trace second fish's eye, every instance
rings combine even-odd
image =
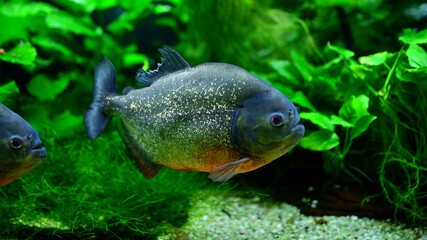
[[[277,127],[282,126],[284,124],[284,120],[282,115],[280,114],[273,114],[270,119],[270,122],[272,126]]]
[[[17,149],[17,148],[21,148],[23,144],[23,142],[21,138],[17,137],[14,137],[10,138],[10,139],[9,143],[11,147]]]

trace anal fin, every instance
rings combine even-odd
[[[133,150],[129,149],[133,156],[136,161],[137,164],[142,173],[145,178],[149,179],[153,177],[158,174],[158,173],[162,167],[161,165],[149,162],[144,160],[140,155],[135,153]]]
[[[215,168],[209,173],[209,177],[212,181],[219,182],[225,181],[237,174],[236,171],[239,166],[243,163],[251,159],[247,157],[243,157],[235,161]]]

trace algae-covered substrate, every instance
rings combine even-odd
[[[184,172],[164,168],[157,177],[145,180],[132,161],[127,158],[117,134],[108,134],[92,143],[83,136],[69,142],[45,141],[50,150],[51,157],[38,167],[18,180],[0,189],[0,238],[33,239],[173,239],[355,239],[427,239],[427,227],[412,227],[396,223],[392,220],[382,221],[352,216],[343,217],[329,216],[307,216],[300,214],[298,208],[282,202],[274,202],[269,196],[253,192],[242,193],[240,188],[232,188],[232,182],[222,183],[215,183],[209,180],[206,173]],[[102,146],[118,146],[103,149]]]
[[[284,203],[273,202],[263,197],[244,198],[236,196],[224,196],[210,197],[205,201],[196,200],[189,214],[189,219],[185,225],[165,235],[158,237],[159,240],[181,239],[265,239],[380,239],[403,239],[407,240],[418,239],[427,239],[427,227],[410,227],[403,224],[395,223],[391,220],[377,220],[352,216],[306,216],[300,213],[297,207]]]

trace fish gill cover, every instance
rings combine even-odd
[[[380,190],[370,198],[384,199],[395,208],[396,217],[417,222],[426,221],[427,165],[426,139],[427,127],[426,101],[427,79],[427,28],[420,1],[407,1],[396,4],[380,1],[312,1],[288,3],[281,1],[228,0],[224,1],[150,1],[50,1],[42,2],[13,0],[0,2],[0,102],[21,115],[39,132],[49,155],[44,163],[15,182],[0,188],[0,214],[0,236],[27,237],[40,234],[69,234],[82,237],[101,236],[155,236],[170,226],[184,224],[191,197],[200,189],[209,189],[213,195],[217,185],[207,182],[205,176],[190,172],[165,171],[152,180],[144,180],[125,155],[125,148],[111,126],[94,144],[87,139],[83,123],[84,113],[91,100],[93,69],[102,56],[108,56],[116,67],[118,86],[132,85],[137,68],[149,69],[159,57],[157,49],[165,44],[174,47],[193,65],[209,61],[217,61],[235,64],[268,81],[300,108],[300,116],[306,127],[306,135],[294,151],[296,156],[311,156],[317,151],[324,166],[317,170],[355,182],[377,186]],[[281,160],[296,161],[292,153]]]

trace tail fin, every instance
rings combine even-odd
[[[115,70],[113,65],[105,56],[98,64],[95,69],[94,74],[94,85],[93,100],[91,104],[86,112],[85,117],[85,124],[89,138],[93,140],[105,129],[109,122],[111,117],[104,113],[105,99],[108,95],[116,94],[117,90]]]

